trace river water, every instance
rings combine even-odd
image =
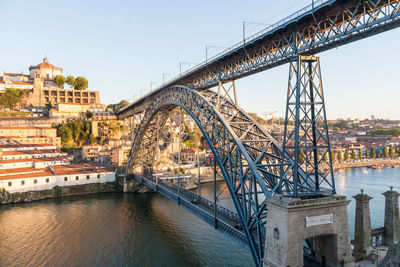
[[[130,194],[111,193],[87,196],[71,197],[60,200],[48,200],[26,204],[9,205],[0,207],[0,266],[203,266],[253,266],[253,261],[249,252],[212,228],[181,207],[158,194]],[[400,169],[389,169],[375,170],[362,168],[336,173],[336,185],[338,193],[345,194],[349,199],[363,188],[366,193],[373,197],[371,201],[372,227],[383,226],[384,198],[381,193],[387,190],[390,184],[394,186],[396,191],[400,191]],[[354,200],[349,206],[349,216],[352,233],[354,221]],[[202,195],[211,195],[212,184],[202,185]],[[222,203],[229,205],[229,196],[223,192],[220,197]],[[217,186],[222,190],[225,184],[221,183]]]

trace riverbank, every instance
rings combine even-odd
[[[53,198],[57,198],[69,196],[85,195],[90,194],[112,192],[121,192],[122,188],[118,182],[109,182],[105,183],[95,183],[79,185],[67,186],[56,186],[49,190],[31,191],[24,192],[10,193],[4,190],[0,190],[0,204],[4,204],[25,203],[47,199]]]
[[[359,168],[363,167],[376,169],[387,168],[400,168],[400,158],[395,158],[397,159],[369,159],[357,161],[338,162],[334,162],[333,167],[334,171],[338,171],[351,168]]]

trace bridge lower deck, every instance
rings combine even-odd
[[[246,236],[242,229],[240,220],[238,214],[218,204],[215,205],[214,202],[198,195],[193,192],[171,183],[158,181],[153,178],[134,175],[129,175],[126,180],[131,180],[133,179],[159,193],[171,200],[184,207],[192,213],[222,233],[231,238],[239,244],[247,249],[249,249],[248,241]]]

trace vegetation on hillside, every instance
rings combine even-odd
[[[378,129],[372,130],[371,129],[370,134],[375,135],[387,135],[396,136],[400,136],[400,128],[395,128],[391,129]]]
[[[56,126],[57,130],[57,136],[61,137],[63,147],[72,148],[80,147],[86,144],[92,144],[97,142],[97,139],[93,135],[91,129],[91,122],[83,120],[76,120],[65,124],[61,124]]]
[[[121,109],[129,105],[131,105],[129,104],[131,103],[126,100],[122,100],[118,103],[114,104],[110,104],[106,107],[114,112],[116,112]]]
[[[27,91],[20,89],[10,88],[6,88],[4,92],[0,94],[0,106],[4,107],[5,108],[13,109],[26,95]]]

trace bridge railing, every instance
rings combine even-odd
[[[383,227],[379,228],[376,228],[371,230],[372,246],[375,247],[380,246],[384,244],[384,240],[385,228]]]
[[[249,42],[254,40],[268,32],[270,32],[279,27],[312,10],[319,7],[324,4],[328,2],[333,2],[336,0],[317,0],[312,2],[312,3],[277,22],[268,26],[260,31],[239,42],[232,46],[216,54],[204,61],[187,70],[178,76],[177,76],[172,79],[167,81],[165,84],[171,84],[178,80],[183,76],[191,72],[204,66],[225,54],[227,54],[240,47],[244,45],[244,41]],[[164,87],[165,85],[163,84],[154,89],[155,91]]]
[[[179,189],[179,194],[182,196],[199,203],[210,208],[210,209],[214,209],[214,202],[209,200],[208,199],[198,195],[195,193],[182,187],[179,187],[174,183],[168,180],[166,180],[162,181],[158,180],[158,184],[162,183],[162,184],[167,186],[174,190],[177,193]],[[216,205],[217,211],[218,216],[223,216],[231,221],[233,221],[238,224],[240,223],[240,219],[237,213],[233,211],[218,204]],[[152,177],[146,176],[146,180],[147,179],[151,180],[156,183],[156,178]]]

